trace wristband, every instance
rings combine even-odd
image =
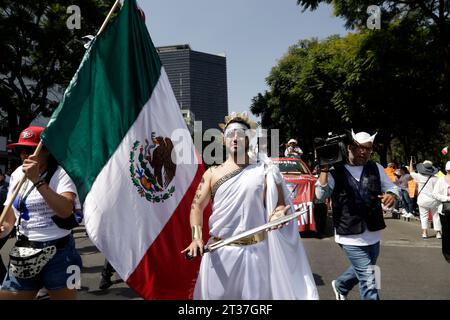
[[[35,183],[34,182],[34,187],[37,189],[46,183],[45,180],[41,179],[40,180]]]
[[[192,231],[192,240],[202,240],[202,226],[200,225],[195,225],[191,227]]]

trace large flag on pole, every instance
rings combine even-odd
[[[43,144],[54,156],[75,182],[84,211],[86,228],[90,238],[108,259],[122,279],[145,299],[187,299],[191,296],[200,261],[187,262],[180,253],[190,242],[189,210],[195,191],[204,170],[196,161],[196,153],[171,87],[142,17],[138,11],[135,0],[126,0],[115,21],[92,41],[77,71],[42,136]]]

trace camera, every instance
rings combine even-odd
[[[346,146],[352,141],[352,137],[350,132],[347,131],[343,134],[334,134],[330,131],[327,138],[315,138],[314,140],[316,157],[318,162],[319,166],[328,165],[332,165],[345,162],[347,158],[347,151]]]

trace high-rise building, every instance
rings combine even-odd
[[[215,55],[191,50],[190,45],[179,45],[159,47],[157,49],[161,60],[167,73],[176,98],[182,110],[189,110],[189,112],[184,111],[184,115],[188,114],[191,120],[202,121],[202,125],[203,131],[209,128],[218,128],[218,123],[223,121],[228,112],[227,82],[226,61],[226,57],[222,55]]]

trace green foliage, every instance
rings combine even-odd
[[[56,106],[61,93],[58,88],[62,89],[67,86],[79,65],[85,51],[81,38],[86,35],[95,35],[115,0],[74,0],[40,1],[24,0],[20,1],[0,0],[0,105],[1,117],[8,117],[9,131],[13,136],[26,127],[33,118],[40,113],[50,113]],[[68,30],[66,22],[72,13],[67,13],[67,8],[72,5],[78,5],[81,10],[81,29]]]
[[[378,132],[375,148],[377,158],[385,164],[388,156],[403,163],[413,154],[418,160],[428,158],[439,162],[439,151],[444,145],[449,145],[450,129],[447,123],[450,116],[450,8],[448,1],[394,0],[389,1],[357,0],[298,0],[297,4],[304,10],[316,10],[320,4],[332,4],[336,15],[345,18],[347,28],[358,31],[341,38],[335,36],[319,42],[315,39],[301,41],[289,49],[287,53],[273,69],[267,79],[270,90],[254,97],[251,111],[262,118],[262,125],[268,128],[281,128],[281,139],[298,138],[308,160],[312,160],[313,138],[326,136],[327,131],[340,132],[345,128],[357,131]],[[365,23],[369,17],[366,9],[371,5],[378,5],[381,10],[381,30],[368,30]]]
[[[291,137],[297,137],[303,149],[312,159],[312,142],[314,137],[325,136],[329,130],[337,131],[344,128],[349,119],[347,115],[349,111],[347,106],[342,98],[341,88],[345,82],[347,76],[346,72],[355,55],[360,35],[352,35],[344,39],[334,36],[321,43],[315,39],[301,41],[297,44],[289,48],[288,52],[272,70],[267,80],[271,90],[263,95],[259,95],[253,99],[252,112],[262,117],[262,126],[269,128],[274,127],[281,128],[281,138],[285,140]]]
[[[429,135],[442,136],[443,132],[438,128],[439,121],[446,118],[448,111],[443,105],[443,94],[444,82],[438,56],[437,43],[430,41],[432,30],[420,24],[414,19],[404,19],[391,24],[387,28],[372,32],[362,32],[355,34],[350,34],[343,38],[334,36],[320,42],[314,39],[301,41],[296,45],[289,48],[288,52],[272,70],[266,80],[271,90],[254,98],[251,111],[262,118],[262,126],[270,128],[281,128],[282,139],[297,138],[309,161],[313,158],[313,137],[324,137],[330,130],[336,133],[352,128],[356,131],[378,132],[375,149],[381,162],[386,163],[388,154],[392,154],[391,142],[395,137],[401,144],[404,149],[394,155],[405,159],[412,155],[418,155],[426,144],[427,150],[436,149],[440,146],[429,147]]]

